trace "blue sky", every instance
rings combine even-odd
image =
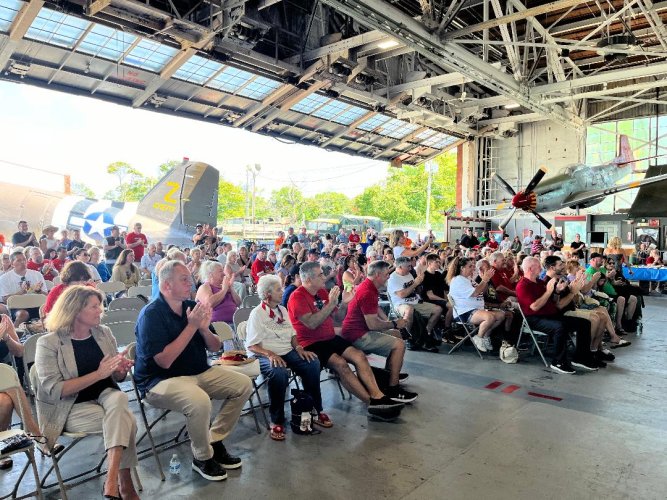
[[[179,160],[184,157],[208,163],[219,169],[223,177],[238,184],[245,183],[247,164],[259,164],[263,167],[257,179],[258,189],[267,197],[272,190],[294,183],[307,196],[326,191],[339,191],[351,196],[361,193],[365,187],[385,178],[389,167],[386,162],[380,162],[338,153],[333,153],[308,146],[284,144],[274,139],[240,130],[108,103],[101,101],[9,82],[0,82],[0,93],[4,117],[0,122],[0,135],[2,142],[0,165],[4,180],[25,184],[29,182],[44,188],[62,190],[62,174],[71,174],[72,181],[86,184],[100,196],[113,186],[114,178],[105,174],[105,167],[115,161],[125,161],[148,175],[155,175],[158,165],[169,160]],[[19,165],[56,172],[61,175],[50,175],[23,168]]]

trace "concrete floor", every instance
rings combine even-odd
[[[185,499],[244,498],[294,499],[299,498],[340,499],[372,498],[409,499],[439,498],[550,499],[666,499],[667,493],[667,297],[647,297],[642,337],[629,336],[633,346],[615,351],[618,360],[599,372],[569,376],[553,374],[532,357],[516,365],[505,365],[495,357],[481,362],[468,348],[454,355],[408,352],[405,369],[410,373],[409,388],[420,393],[419,401],[404,410],[397,423],[369,422],[361,402],[342,399],[332,382],[323,383],[326,410],[336,425],[317,436],[302,437],[289,433],[285,442],[273,442],[266,433],[256,434],[251,416],[243,417],[226,443],[229,450],[244,457],[244,466],[222,483],[209,483],[190,469],[191,456],[188,444],[175,449],[182,462],[182,473],[161,483],[152,456],[140,462],[139,473],[144,484],[143,498]],[[98,457],[102,447],[93,438],[67,462],[75,465]],[[100,498],[101,478],[72,489],[70,499]],[[12,472],[0,472],[0,485],[3,495],[23,462],[19,458]],[[175,431],[183,419],[173,417],[159,428]],[[160,455],[166,465],[173,450]],[[57,490],[50,490],[47,498],[59,498]],[[41,468],[49,462],[38,457]],[[500,381],[493,390],[485,386]]]

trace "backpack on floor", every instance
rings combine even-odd
[[[505,341],[503,341],[499,351],[499,356],[501,361],[510,364],[514,364],[518,362],[519,358],[518,352],[516,348]]]
[[[296,434],[309,435],[318,432],[313,430],[313,416],[315,413],[314,403],[311,397],[302,390],[296,389],[291,389],[292,398],[290,402],[291,417],[290,424],[292,431]]]

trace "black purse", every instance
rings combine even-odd
[[[0,440],[0,455],[3,455],[19,449],[26,448],[30,446],[33,440],[25,434],[18,434],[13,436]]]

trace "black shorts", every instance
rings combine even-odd
[[[330,357],[334,354],[341,355],[347,348],[352,347],[352,344],[340,336],[336,336],[329,340],[316,342],[304,348],[314,353],[318,356],[321,366],[326,366]]]
[[[40,308],[36,307],[34,308],[30,308],[22,309],[28,312],[29,316],[29,320],[34,319],[39,319],[40,317],[39,313],[39,309]],[[11,316],[12,320],[16,320],[16,314],[19,310],[23,310],[21,309],[14,309],[12,310],[11,311]]]

